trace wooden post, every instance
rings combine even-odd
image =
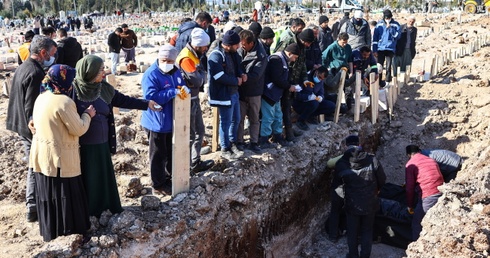
[[[386,87],[385,88],[385,92],[387,103],[387,109],[389,117],[389,121],[391,121],[392,116],[393,102],[392,96],[394,91],[396,91],[396,86],[394,86],[398,84],[398,81],[396,77],[395,77],[393,81],[393,84],[389,85]]]
[[[212,110],[213,117],[212,124],[213,131],[212,136],[212,144],[211,142],[212,148],[212,152],[216,152],[218,148],[219,142],[219,114],[218,109],[217,107],[213,107]]]
[[[408,65],[406,67],[405,77],[405,81],[403,86],[408,85],[408,83],[410,80],[411,67],[412,66]]]
[[[392,96],[393,106],[395,105],[399,94],[400,94],[400,84],[404,84],[403,83],[406,77],[406,73],[401,72],[403,73],[400,74],[404,76],[403,77],[402,83],[399,83],[397,82],[394,84],[391,92],[392,92]]]
[[[370,73],[370,85],[371,103],[372,119],[372,123],[375,124],[377,120],[378,110],[379,103],[378,99],[379,97],[379,80],[376,80],[375,82],[375,75],[374,73]]]
[[[337,123],[339,118],[341,104],[343,99],[344,99],[344,86],[346,74],[346,72],[345,70],[341,70],[340,83],[339,81],[338,93],[336,102],[336,106],[334,118],[334,122]]]
[[[115,76],[116,75],[110,74],[106,76],[106,81],[115,88],[116,88],[117,84]],[[119,114],[120,112],[119,108],[114,106],[113,109],[113,113],[115,114]]]
[[[357,70],[356,73],[355,95],[354,117],[354,122],[358,122],[360,118],[360,99],[361,95],[360,93],[362,81],[362,75],[360,70]]]
[[[189,190],[190,164],[190,148],[189,144],[190,134],[190,97],[183,99],[176,97],[173,101],[174,106],[173,115],[174,118],[173,123],[172,155],[172,197],[178,194]]]
[[[319,123],[324,123],[325,122],[325,118],[324,114],[320,114],[318,117],[319,119]]]

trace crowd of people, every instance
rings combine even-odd
[[[116,153],[116,143],[113,107],[143,110],[141,124],[148,137],[151,181],[155,194],[171,194],[173,119],[173,98],[191,98],[190,130],[191,174],[211,169],[215,161],[201,159],[201,149],[205,132],[200,96],[206,85],[209,105],[217,107],[219,114],[219,140],[221,157],[230,160],[242,159],[246,149],[259,154],[270,148],[287,147],[318,121],[318,115],[322,114],[330,121],[333,117],[341,74],[345,73],[347,101],[341,108],[342,113],[348,112],[353,102],[351,87],[355,81],[355,71],[361,71],[364,92],[369,91],[369,73],[376,73],[376,80],[391,82],[391,70],[404,69],[414,59],[417,30],[414,26],[415,18],[409,17],[407,23],[402,25],[395,21],[390,10],[385,10],[380,21],[372,23],[364,19],[362,11],[355,11],[352,19],[348,12],[330,28],[328,16],[320,16],[317,24],[307,24],[300,18],[291,19],[286,29],[275,33],[272,28],[253,21],[245,28],[230,20],[217,39],[212,18],[207,12],[198,13],[193,20],[184,20],[174,38],[159,48],[157,58],[144,74],[141,82],[143,100],[126,96],[104,80],[105,72],[103,59],[93,55],[83,56],[81,45],[62,28],[45,27],[25,34],[25,42],[19,49],[19,65],[13,79],[7,118],[7,129],[18,133],[24,143],[25,161],[29,163],[26,197],[28,222],[38,221],[45,241],[71,233],[87,234],[89,216],[99,217],[106,209],[115,214],[122,211],[111,155]],[[386,177],[378,160],[363,150],[357,135],[346,138],[347,151],[334,161],[335,173],[332,190],[343,184],[344,191],[332,204],[332,214],[339,205],[346,207],[348,226],[349,257],[358,257],[358,234],[361,235],[361,257],[369,257],[377,193],[385,183]],[[436,187],[454,178],[461,165],[461,159],[443,150],[420,151],[417,146],[407,146],[407,155],[411,155],[406,170],[407,203],[410,211],[414,210],[414,240],[419,235],[421,218],[441,194]],[[126,63],[135,62],[135,48],[138,43],[137,35],[125,23],[107,36],[112,65],[111,73],[116,74],[122,49]],[[338,238],[334,220],[329,234],[332,240]],[[384,81],[379,65],[385,65],[386,75]],[[248,144],[245,136],[248,119]],[[61,40],[55,43],[56,32]],[[451,163],[442,159],[451,157]]]

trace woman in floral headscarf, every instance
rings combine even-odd
[[[48,71],[41,85],[42,92],[35,101],[33,112],[33,120],[35,128],[30,155],[30,165],[35,173],[36,181],[36,191],[37,213],[39,217],[40,232],[46,242],[62,235],[76,234],[85,234],[90,227],[88,212],[88,206],[81,173],[79,151],[79,136],[83,135],[88,129],[92,118],[96,113],[92,105],[85,109],[82,115],[78,115],[75,103],[71,98],[72,84],[75,74],[75,69],[65,65],[54,65]]]

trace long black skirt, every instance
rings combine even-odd
[[[82,177],[78,176],[69,178],[60,178],[58,169],[58,177],[48,177],[41,173],[35,173],[36,183],[36,196],[37,210],[39,222],[40,232],[43,237],[44,241],[49,241],[63,235],[78,234],[85,234],[90,227],[90,223],[88,209],[88,204]]]

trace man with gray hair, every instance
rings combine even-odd
[[[32,117],[34,103],[37,97],[40,93],[40,86],[45,74],[44,69],[50,66],[54,63],[57,50],[57,45],[55,41],[45,36],[36,35],[33,39],[30,46],[30,57],[16,69],[12,82],[11,92],[9,98],[6,124],[8,129],[19,134],[24,146],[24,156],[21,161],[28,164],[32,138],[32,134],[28,125]],[[37,220],[35,189],[36,185],[32,169],[29,168],[27,176],[26,202],[27,208],[27,222],[33,222]]]
[[[414,27],[415,21],[415,16],[410,16],[407,21],[407,23],[402,25],[400,29],[401,33],[400,39],[397,42],[394,61],[395,63],[394,75],[397,76],[397,67],[400,67],[400,71],[405,72],[406,70],[406,66],[412,64],[412,61],[416,54],[416,47],[417,29],[418,28]]]

